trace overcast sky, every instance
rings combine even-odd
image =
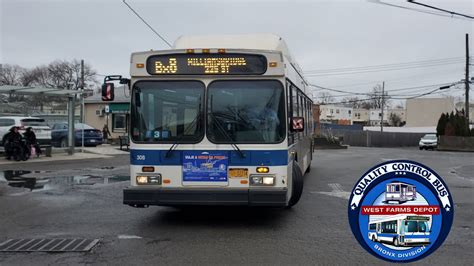
[[[155,1],[127,0],[158,32],[171,42],[181,35],[195,34],[274,33],[285,39],[292,53],[304,71],[359,67],[451,58],[450,64],[404,70],[309,77],[312,83],[342,90],[363,92],[368,91],[378,82],[385,80],[387,90],[426,85],[454,82],[464,78],[465,34],[470,33],[470,51],[474,55],[474,20],[445,17],[422,13],[361,0],[331,1],[223,1]],[[0,0],[0,39],[0,62],[30,67],[48,63],[57,59],[83,59],[101,74],[120,74],[128,76],[130,52],[168,48],[119,0],[69,1],[35,0]],[[465,14],[474,15],[474,0],[446,1],[420,0],[420,1]],[[418,7],[405,1],[384,0],[384,2],[414,8]],[[462,89],[454,89],[448,92],[462,97]],[[433,88],[421,88],[411,93],[424,92]]]

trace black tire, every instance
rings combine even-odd
[[[423,147],[419,147],[419,150],[423,150]]]
[[[293,162],[292,179],[292,194],[290,199],[288,203],[288,207],[291,207],[297,204],[301,197],[303,189],[304,181],[303,176],[301,170],[296,162]]]
[[[373,242],[377,242],[376,237],[375,239],[375,235],[372,235],[372,240]]]

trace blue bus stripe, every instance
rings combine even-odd
[[[241,150],[245,154],[245,158],[242,158],[238,152],[231,150],[227,151],[229,158],[229,166],[258,166],[262,165],[267,166],[279,166],[288,165],[288,150]],[[130,161],[131,165],[182,165],[183,150],[175,150],[171,152],[169,157],[166,157],[167,150],[144,150],[132,149],[130,152]],[[203,152],[207,150],[202,150]]]
[[[405,239],[418,238],[429,238],[429,235],[404,235]],[[378,233],[377,232],[377,236],[384,237],[393,237],[399,235],[395,233]],[[375,231],[368,231],[371,233],[376,233]]]

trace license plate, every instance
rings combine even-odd
[[[248,178],[248,169],[244,168],[233,168],[229,169],[229,178]]]

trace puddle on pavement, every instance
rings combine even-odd
[[[48,190],[57,187],[66,187],[102,184],[106,184],[130,180],[130,176],[107,176],[109,177],[86,175],[42,177],[32,177],[30,175],[50,173],[50,171],[34,171],[12,170],[8,170],[4,171],[0,171],[0,183],[6,182],[10,187],[28,188],[31,192],[34,191]],[[28,177],[23,176],[28,174]]]

